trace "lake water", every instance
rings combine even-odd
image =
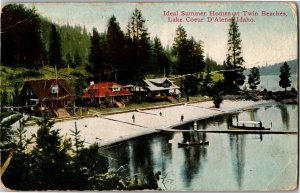
[[[284,89],[279,86],[279,80],[280,80],[279,76],[274,75],[270,75],[268,76],[260,76],[260,84],[257,89],[261,90],[261,91],[266,88],[269,91],[283,91]],[[297,75],[291,75],[290,79],[291,81],[291,87],[288,87],[288,91],[292,87],[296,88],[297,91],[298,84]],[[247,89],[249,85],[247,84],[248,80],[248,76],[246,76],[245,84],[241,87],[242,88],[246,85]]]
[[[297,179],[297,155],[298,136],[290,134],[219,134],[215,133],[178,132],[174,133],[161,133],[145,136],[130,140],[102,150],[104,154],[110,157],[110,164],[111,168],[118,168],[123,165],[128,166],[128,175],[133,176],[137,174],[142,179],[146,171],[161,171],[164,178],[164,182],[161,178],[158,184],[163,190],[208,191],[218,191],[222,190],[231,191],[248,190],[246,191],[265,190],[285,190],[295,188]],[[249,111],[242,111],[213,118],[206,120],[198,121],[197,129],[209,129],[222,130],[227,129],[227,125],[228,121],[236,117],[240,120],[261,120],[264,127],[271,127],[271,130],[282,131],[297,131],[298,109],[297,105],[276,104],[258,107]],[[187,148],[178,148],[177,143],[187,140],[198,140],[209,141],[209,145],[203,146],[195,146]],[[193,122],[179,127],[179,129],[193,129]]]

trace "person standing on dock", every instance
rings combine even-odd
[[[135,122],[135,117],[133,113],[132,118],[134,124]]]
[[[262,128],[262,122],[260,120],[259,125],[259,127]]]
[[[162,112],[160,110],[160,116],[162,116]]]
[[[183,122],[184,118],[184,115],[182,113],[181,117],[180,122]]]

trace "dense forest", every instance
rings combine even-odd
[[[90,79],[106,81],[116,81],[122,83],[128,83],[135,84],[147,74],[155,74],[158,76],[174,74],[183,74],[188,73],[203,72],[205,68],[205,64],[210,65],[210,70],[219,70],[223,67],[217,64],[212,58],[204,57],[203,41],[187,38],[188,34],[182,26],[178,26],[173,45],[164,48],[160,41],[159,37],[151,37],[148,31],[146,21],[139,9],[134,10],[129,20],[125,31],[122,31],[116,18],[113,15],[107,22],[107,29],[103,32],[98,32],[96,28],[93,29],[92,33],[88,33],[84,26],[57,25],[39,15],[35,8],[28,8],[20,4],[11,4],[4,7],[2,11],[1,23],[2,43],[2,59],[1,63],[5,66],[14,67],[24,67],[30,69],[38,69],[43,66],[57,66],[59,69],[64,68],[75,68],[80,65],[85,65],[87,70],[91,73]],[[14,49],[5,49],[9,47]]]

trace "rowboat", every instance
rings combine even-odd
[[[179,141],[178,146],[179,147],[183,147],[192,146],[205,145],[209,145],[209,141],[205,141],[207,142],[190,142],[180,143]]]
[[[270,130],[270,128],[267,128],[263,127],[261,121],[238,121],[234,124],[230,124],[228,128],[230,130],[240,130],[238,129],[245,130]]]
[[[254,111],[260,108],[256,107],[247,107],[249,108],[244,108],[243,111],[248,111],[249,112]]]

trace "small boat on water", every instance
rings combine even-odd
[[[209,141],[205,141],[207,142],[190,142],[180,143],[179,141],[178,146],[179,147],[183,147],[192,146],[205,145],[209,145]]]
[[[254,111],[260,108],[256,107],[247,107],[249,108],[244,108],[243,111],[248,111],[249,112]]]
[[[238,129],[243,130],[270,130],[270,128],[266,128],[262,126],[262,122],[260,121],[238,121],[234,124],[230,124],[228,128],[230,130],[240,130]]]

